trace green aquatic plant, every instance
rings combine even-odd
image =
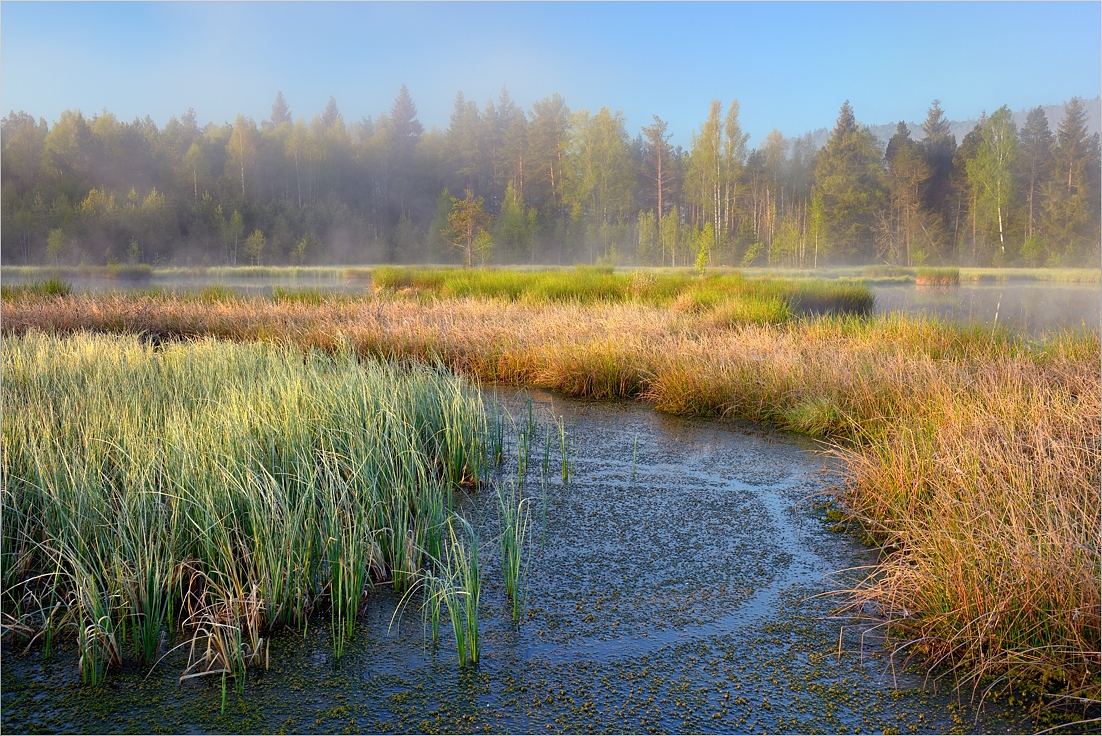
[[[481,576],[478,559],[478,539],[473,527],[461,516],[454,514],[447,521],[448,533],[444,556],[440,561],[439,569],[428,573],[427,591],[431,600],[430,610],[434,611],[433,621],[434,641],[436,637],[436,626],[441,608],[447,611],[454,635],[458,659],[461,667],[478,662],[480,650],[478,620],[481,585]],[[455,530],[458,524],[460,531]]]
[[[569,482],[570,472],[570,463],[568,451],[568,444],[567,435],[564,418],[560,416],[556,422],[558,430],[560,451],[561,471],[562,482],[565,484]]]
[[[503,574],[506,592],[511,604],[511,612],[514,625],[518,625],[522,616],[525,603],[527,562],[530,556],[527,549],[528,535],[531,523],[530,500],[521,496],[521,485],[510,482],[499,484],[497,489],[498,511],[500,525],[499,542]]]
[[[135,657],[148,665],[157,660],[162,641],[177,628],[196,641],[189,674],[226,670],[241,685],[243,668],[254,665],[273,627],[302,627],[315,609],[329,610],[335,655],[340,656],[371,587],[388,582],[403,592],[417,579],[427,553],[443,557],[454,488],[476,486],[486,454],[486,426],[480,397],[461,379],[436,367],[379,363],[350,355],[205,340],[152,347],[136,338],[82,335],[62,337],[33,333],[3,341],[2,505],[3,563],[0,604],[6,617],[51,643],[60,622],[77,629],[83,680],[95,684],[123,661],[120,645],[132,640]]]

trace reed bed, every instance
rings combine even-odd
[[[960,282],[960,268],[916,268],[914,274],[914,280],[917,285],[958,285]]]
[[[150,667],[168,639],[181,638],[189,647],[189,664],[181,679],[216,675],[242,686],[245,667],[267,664],[269,632],[285,626],[301,629],[314,611],[330,612],[334,652],[339,658],[370,590],[387,584],[400,592],[415,587],[431,562],[464,554],[450,531],[455,489],[477,483],[488,454],[486,419],[480,396],[464,380],[441,368],[361,360],[351,353],[205,340],[156,346],[137,338],[82,334],[66,337],[34,330],[5,337],[2,353],[4,420],[2,430],[2,606],[5,628],[45,640],[47,651],[56,633],[76,630],[82,679],[95,684],[126,657]],[[477,627],[477,599],[462,619]]]
[[[1034,281],[1076,283],[1084,284],[1089,283],[1098,284],[1102,279],[1102,270],[1095,268],[960,268],[961,279],[966,281],[987,282],[1001,282]]]
[[[0,286],[0,298],[6,301],[15,301],[25,298],[35,298],[59,296],[66,296],[72,293],[72,284],[58,277],[52,277],[46,279],[32,282]]]
[[[11,275],[39,279],[63,278],[67,279],[78,278],[104,279],[135,282],[147,281],[152,278],[155,272],[153,267],[147,264],[114,264],[101,266],[84,265],[80,266],[4,266],[5,270]]]
[[[877,613],[904,647],[954,666],[962,686],[994,675],[1013,685],[1047,679],[1047,688],[1098,705],[1100,661],[1100,397],[1099,334],[1091,329],[1028,342],[1000,329],[892,316],[725,322],[707,301],[665,308],[636,301],[590,303],[477,298],[425,299],[384,294],[373,299],[316,305],[242,300],[209,304],[127,296],[44,298],[3,304],[3,330],[13,336],[33,330],[130,332],[163,338],[211,335],[234,340],[279,342],[332,351],[350,347],[362,356],[440,361],[454,370],[483,380],[535,386],[579,396],[641,398],[670,413],[734,415],[825,438],[846,461],[851,476],[839,498],[885,552],[875,569],[848,593],[859,610]]]
[[[413,291],[418,294],[447,299],[471,297],[498,298],[537,304],[546,302],[611,303],[632,302],[663,306],[713,307],[722,302],[731,303],[736,311],[745,303],[749,312],[761,312],[763,303],[783,303],[785,320],[791,314],[869,314],[874,300],[866,286],[816,280],[745,279],[737,272],[711,274],[703,278],[689,272],[644,270],[621,272],[591,267],[577,267],[572,270],[525,272],[508,270],[434,269],[402,267],[378,267],[371,273],[376,288]],[[781,314],[771,305],[767,310],[773,319]]]

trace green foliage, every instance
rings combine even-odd
[[[1070,100],[1054,137],[1040,108],[1031,111],[1016,155],[1006,110],[997,110],[958,146],[937,100],[931,105],[920,142],[899,131],[884,152],[846,104],[825,147],[817,152],[810,134],[791,140],[774,130],[752,151],[741,128],[739,103],[713,102],[685,154],[669,146],[669,128],[659,117],[636,137],[616,111],[570,111],[556,94],[523,111],[505,92],[482,108],[458,94],[448,130],[426,135],[408,90],[401,89],[390,111],[347,126],[333,99],[314,123],[292,119],[284,100],[264,125],[238,115],[231,124],[200,126],[192,111],[158,129],[139,119],[126,124],[107,112],[89,119],[69,109],[51,126],[22,112],[3,118],[4,206],[0,215],[4,264],[203,263],[236,266],[238,261],[301,265],[329,258],[368,262],[448,262],[458,241],[465,261],[475,262],[477,229],[458,240],[451,231],[452,192],[468,191],[497,217],[480,225],[493,234],[495,263],[597,263],[693,267],[700,249],[688,234],[710,222],[714,233],[709,265],[737,265],[750,243],[761,243],[770,265],[802,268],[890,260],[906,266],[947,263],[1085,265],[1097,263],[1102,235],[1102,157],[1097,140],[1087,133],[1088,107],[1081,99]],[[242,252],[248,234],[258,230],[266,234],[264,253]]]
[[[46,251],[47,257],[54,261],[55,266],[59,264],[60,259],[68,252],[68,244],[64,237],[63,231],[59,228],[55,228],[50,230],[47,241],[47,246]]]
[[[743,255],[741,261],[741,267],[747,268],[757,264],[764,251],[764,246],[761,242],[756,242],[751,244]]]
[[[256,229],[248,237],[245,242],[244,249],[244,255],[255,262],[256,267],[260,265],[260,260],[267,243],[267,239],[261,230]]]
[[[564,163],[564,204],[585,213],[590,222],[597,224],[608,224],[629,215],[635,181],[634,167],[630,156],[629,139],[621,112],[612,113],[606,106],[593,115],[587,110],[579,110],[571,116]]]
[[[512,183],[510,181],[505,191],[500,214],[497,219],[495,231],[496,239],[501,245],[504,252],[512,262],[526,262],[532,259],[531,242],[531,230],[527,211]]]
[[[486,454],[486,426],[480,398],[462,380],[433,367],[362,362],[352,355],[205,340],[152,347],[136,338],[80,335],[69,338],[33,333],[3,341],[2,523],[4,540],[0,604],[5,615],[34,624],[60,605],[79,636],[82,678],[93,685],[121,661],[120,649],[130,631],[136,652],[147,664],[156,658],[163,627],[184,617],[193,653],[185,678],[225,670],[242,686],[245,666],[266,661],[266,632],[280,625],[302,626],[315,606],[331,611],[335,654],[340,656],[368,587],[388,581],[401,591],[414,583],[430,550],[450,550],[438,562],[460,576],[469,656],[477,662],[478,546],[468,525],[466,538],[446,531],[454,486],[478,481]]]
[[[477,197],[468,189],[463,200],[451,197],[452,212],[448,216],[448,234],[452,239],[451,243],[464,253],[466,267],[471,269],[474,254],[484,254],[484,249],[492,245],[492,241],[482,237],[490,223],[490,217],[483,209],[483,197]]]
[[[291,251],[290,258],[292,264],[298,266],[302,266],[309,257],[317,252],[319,248],[319,244],[317,238],[311,233],[304,236],[297,241]]]
[[[976,206],[995,231],[998,251],[990,255],[1000,265],[1007,265],[1007,232],[1009,228],[1009,206],[1014,194],[1016,184],[1015,175],[1018,148],[1016,128],[1009,107],[1003,106],[980,124],[981,140],[974,157],[968,161],[966,170],[976,196]]]
[[[836,125],[826,145],[819,154],[815,169],[815,193],[819,198],[816,208],[823,241],[823,250],[842,260],[867,261],[874,253],[874,233],[875,217],[884,202],[883,172],[875,140],[867,128],[858,124],[847,100],[842,108]]]
[[[710,222],[705,224],[704,228],[696,234],[696,256],[695,267],[699,275],[703,277],[709,261],[710,253],[715,237],[713,225]]]

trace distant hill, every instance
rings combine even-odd
[[[1089,134],[1102,133],[1102,95],[1086,101],[1086,108],[1088,115],[1087,128]],[[1055,133],[1064,115],[1064,103],[1042,106],[1048,119],[1049,128]],[[950,130],[959,145],[963,137],[975,127],[978,119],[959,121],[949,121]],[[886,146],[887,142],[895,132],[898,123],[888,123],[879,125],[868,125],[869,129],[880,141],[882,147]],[[821,128],[811,132],[816,148],[820,148],[829,140],[830,129]],[[907,125],[910,130],[912,139],[917,140],[924,138],[920,121],[907,121]],[[1025,109],[1013,113],[1013,119],[1019,130],[1024,126],[1029,110]]]

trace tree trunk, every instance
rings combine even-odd
[[[302,207],[301,182],[299,164],[299,156],[297,150],[295,154],[296,176],[296,182],[298,201],[298,208],[301,209]]]

